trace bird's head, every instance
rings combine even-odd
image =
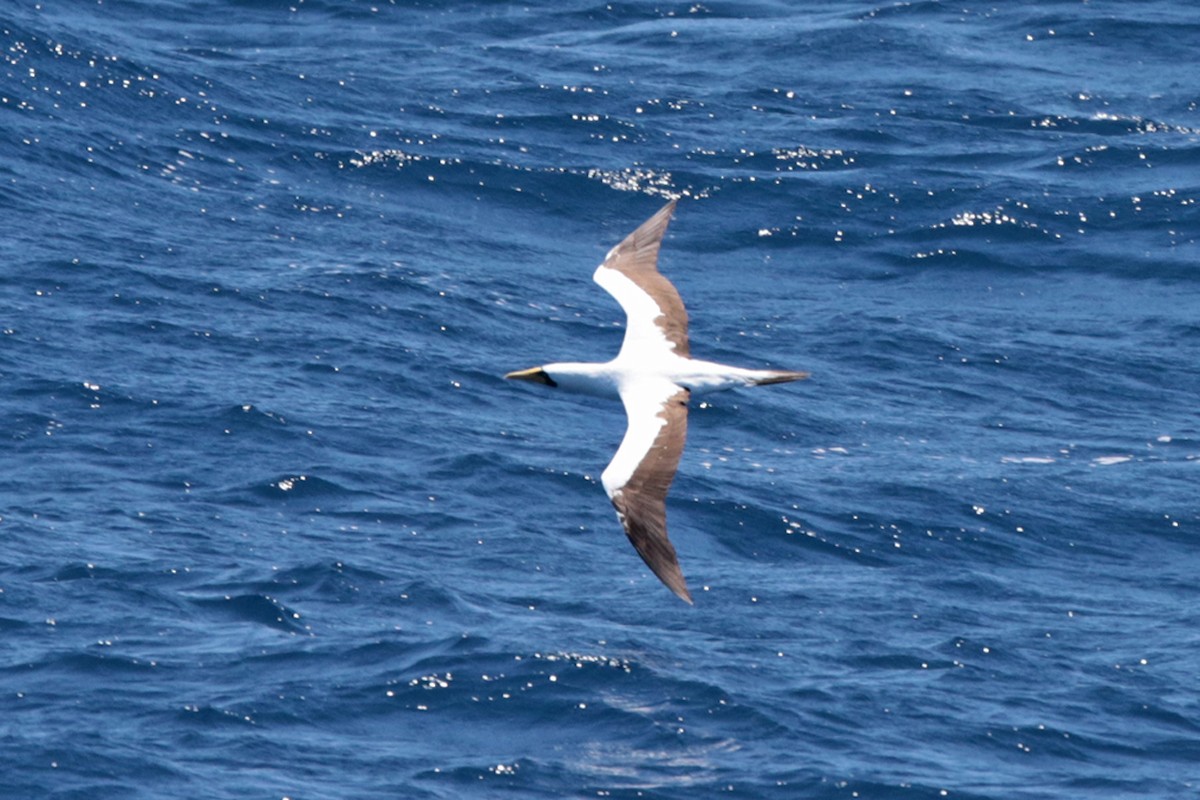
[[[539,366],[527,369],[511,372],[503,376],[507,379],[522,380],[546,385],[551,387],[555,387],[559,384],[546,372],[545,367]]]

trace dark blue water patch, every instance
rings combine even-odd
[[[110,752],[111,742],[94,735],[91,741],[72,749],[48,744],[39,747],[35,753],[33,765],[15,775],[6,788],[18,796],[22,794],[36,794],[53,784],[56,797],[79,798],[90,796],[113,797],[142,797],[148,786],[158,786],[161,790],[186,778],[186,770],[166,769],[159,762],[162,752],[153,746],[129,745],[119,753]],[[140,776],[137,780],[128,777],[135,774]]]
[[[353,566],[340,562],[316,564],[282,571],[273,579],[276,584],[288,586],[290,592],[300,592],[334,600],[343,600],[351,598],[365,586],[384,584],[389,578],[384,574],[367,568]]]
[[[289,474],[269,481],[263,481],[255,484],[251,491],[262,498],[273,498],[297,499],[302,503],[329,497],[343,496],[347,493],[345,488],[332,481],[315,476]],[[294,491],[296,494],[286,494]]]
[[[219,414],[217,422],[228,426],[222,429],[233,435],[246,435],[263,436],[268,440],[274,437],[287,440],[296,435],[292,431],[305,425],[305,421],[291,422],[283,415],[273,411],[256,408],[253,404],[249,403],[228,408]]]
[[[275,598],[265,595],[245,595],[231,596],[227,595],[219,598],[192,599],[193,604],[211,613],[217,618],[221,618],[260,625],[294,635],[308,633],[298,612],[288,608]]]

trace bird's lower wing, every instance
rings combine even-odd
[[[688,390],[664,379],[650,379],[622,389],[621,393],[628,419],[627,431],[616,454],[602,475],[602,481],[628,537],[640,556],[661,581],[682,599],[691,604],[692,599],[679,566],[675,550],[667,536],[665,499],[676,472],[686,439]]]

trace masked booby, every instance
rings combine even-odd
[[[676,205],[674,199],[610,251],[592,278],[618,301],[627,316],[623,343],[616,357],[605,363],[552,363],[506,374],[506,378],[539,383],[562,390],[622,400],[627,416],[627,430],[617,451],[600,478],[632,545],[656,576],[682,600],[693,603],[666,528],[665,498],[677,470],[686,437],[688,401],[692,395],[732,388],[789,382],[808,378],[808,372],[746,369],[690,358],[687,314],[677,289],[656,268],[661,242]]]

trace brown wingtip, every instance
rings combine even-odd
[[[658,579],[678,597],[690,604],[694,603],[679,565],[675,549],[668,539],[665,528],[665,509],[661,500],[646,505],[637,495],[619,491],[612,498],[618,517],[637,553]],[[642,506],[638,511],[631,512],[630,503]]]
[[[672,589],[678,597],[690,605],[694,605],[694,600],[685,586],[683,586],[681,591]]]
[[[676,209],[677,202],[677,198],[672,198],[644,223],[640,226],[639,231],[645,228],[647,232],[653,232],[656,237],[661,240],[667,225],[673,216]]]
[[[656,565],[648,563],[660,581],[678,597],[690,605],[694,605],[694,601],[687,586],[683,575],[677,563]]]
[[[644,530],[639,532],[640,524],[635,522],[632,529],[627,526],[626,531],[640,556],[658,579],[678,597],[692,606],[694,602],[678,562],[674,548],[666,537],[664,529],[661,540],[652,543],[643,538]]]
[[[677,202],[677,198],[672,198],[653,215],[631,236],[635,236],[644,229],[648,233],[652,233],[659,239],[661,239],[665,231],[667,225],[673,216],[676,209]]]

